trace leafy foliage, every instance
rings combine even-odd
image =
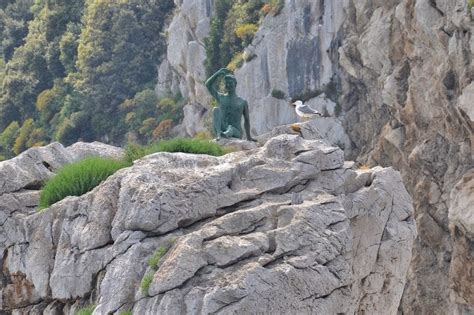
[[[80,161],[64,166],[56,175],[47,181],[41,192],[39,206],[40,209],[46,208],[58,201],[62,200],[67,196],[79,196],[91,190],[98,185],[108,177],[120,169],[130,165],[126,162],[96,157],[90,157]]]
[[[18,136],[15,140],[14,147],[13,145],[13,150],[15,154],[18,154],[26,149],[29,135],[33,132],[34,128],[33,121],[32,119],[27,119],[24,123],[18,132]]]
[[[11,158],[14,154],[13,150],[13,146],[17,137],[20,127],[17,121],[13,121],[1,134],[0,132],[0,152],[4,158]]]
[[[0,63],[0,79],[3,83],[0,93],[0,133],[14,120],[22,125],[29,119],[33,120],[33,130],[37,130],[34,136],[42,139],[26,139],[26,145],[18,146],[20,151],[26,149],[31,144],[48,142],[54,140],[69,144],[80,139],[85,141],[98,140],[117,143],[122,142],[127,132],[138,130],[148,118],[155,118],[157,123],[146,130],[139,140],[145,142],[151,138],[154,130],[162,120],[171,119],[177,124],[181,116],[177,113],[182,108],[173,108],[172,113],[160,112],[152,88],[156,79],[156,67],[165,47],[162,31],[166,18],[174,7],[174,0],[138,0],[120,1],[98,0],[62,0],[54,1],[32,0],[5,0],[0,3],[0,55],[4,57]],[[128,100],[133,100],[134,110],[122,110],[121,105]],[[2,151],[14,151],[9,148],[2,147]]]
[[[242,53],[243,49],[250,44],[256,31],[258,30],[258,25],[261,15],[260,10],[264,4],[263,0],[232,1],[228,0],[217,0],[215,3],[216,14],[211,21],[211,26],[209,36],[205,41],[206,49],[206,57],[205,65],[207,74],[210,75],[219,69],[228,65],[235,67],[243,62],[242,56],[236,57]],[[233,63],[230,62],[234,59]]]
[[[27,34],[28,30],[28,22],[34,17],[30,9],[33,1],[31,0],[7,0],[0,3],[0,38],[2,39],[0,43],[4,56],[5,60],[8,61],[13,57],[14,49],[22,45]]]
[[[227,67],[229,70],[234,71],[238,68],[242,66],[243,62],[244,62],[243,53],[237,53],[232,59],[227,66]]]

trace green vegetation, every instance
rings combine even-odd
[[[40,198],[39,209],[47,208],[56,202],[61,200],[67,196],[79,196],[91,190],[119,169],[129,166],[127,162],[95,157],[90,157],[75,163],[67,165],[60,170],[54,177],[47,181],[41,193]]]
[[[5,129],[15,121],[22,130],[14,139],[9,139],[0,145],[0,154],[8,158],[30,147],[55,140],[67,145],[80,139],[85,141],[98,140],[115,143],[123,143],[126,133],[134,133],[138,141],[146,143],[155,137],[161,139],[168,136],[167,132],[181,119],[181,102],[175,96],[171,97],[176,106],[172,108],[161,106],[152,89],[156,82],[156,67],[165,48],[163,25],[174,7],[174,0],[136,0],[120,1],[98,0],[55,1],[35,0],[5,0],[0,3],[0,79],[3,83],[0,92],[0,134],[5,134]]]
[[[145,274],[141,281],[140,286],[141,291],[146,294],[148,295],[148,291],[154,276],[152,273],[149,273]]]
[[[118,314],[121,315],[133,315],[132,311],[122,311]]]
[[[152,268],[156,268],[162,257],[167,253],[168,249],[167,247],[161,246],[161,248],[160,246],[151,257],[149,257],[147,261],[148,265]]]
[[[233,0],[218,0],[214,2],[216,15],[212,18],[209,36],[205,41],[207,58],[205,62],[206,72],[209,76],[219,69],[225,67],[234,70],[242,65],[244,60],[242,53],[245,47],[250,44],[258,28],[262,14],[261,10],[264,4],[264,0],[231,1]]]
[[[474,0],[467,0],[469,9],[471,9],[474,5]]]
[[[89,305],[79,309],[76,313],[76,315],[91,315],[93,312],[95,308],[95,305]]]
[[[135,144],[130,144],[126,147],[125,160],[130,163],[146,155],[158,152],[179,152],[197,154],[206,154],[214,156],[221,156],[228,152],[224,148],[217,144],[207,140],[191,139],[178,138],[173,140],[161,141],[147,146],[143,146]]]
[[[272,97],[273,97],[277,99],[285,99],[286,96],[284,92],[280,90],[276,89],[273,89],[271,93]]]
[[[206,154],[216,156],[220,156],[229,152],[219,145],[208,140],[188,139],[177,138],[172,140],[162,141],[146,146],[135,144],[127,145],[124,159],[121,161],[96,157],[89,157],[78,162],[67,165],[60,169],[57,174],[46,182],[41,192],[39,206],[40,210],[46,208],[68,196],[80,196],[90,191],[118,170],[131,165],[133,161],[146,155],[158,152],[180,152],[198,154]],[[17,123],[12,123],[5,134],[0,134],[0,145],[6,141],[10,141],[13,137],[8,135],[21,132]],[[168,249],[164,247],[160,247],[148,261],[151,266],[156,266],[161,258]]]

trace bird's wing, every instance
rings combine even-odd
[[[298,107],[298,110],[305,114],[310,114],[319,115],[322,114],[318,111],[313,109],[306,105],[303,105]]]

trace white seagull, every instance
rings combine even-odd
[[[304,118],[310,118],[321,117],[322,115],[320,112],[308,106],[303,104],[302,100],[298,100],[291,104],[295,107],[295,111],[298,116]]]

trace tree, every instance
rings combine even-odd
[[[85,24],[80,36],[78,50],[78,77],[74,84],[76,88],[89,97],[90,101],[82,109],[92,117],[92,125],[96,135],[106,135],[114,141],[121,139],[126,130],[126,126],[118,124],[109,117],[117,117],[120,113],[119,106],[127,99],[132,98],[155,80],[155,66],[164,51],[164,41],[161,32],[166,15],[173,6],[173,0],[133,0],[126,2],[114,2],[103,0],[90,2],[87,8],[87,14],[84,19]]]
[[[34,17],[30,10],[33,0],[2,0],[0,6],[0,38],[2,38],[0,45],[2,49],[5,60],[8,61],[12,58],[15,48],[21,46],[28,31],[28,22]]]
[[[33,132],[34,128],[34,124],[33,119],[27,119],[23,124],[21,128],[19,129],[17,139],[16,137],[15,142],[13,148],[13,152],[18,155],[22,152],[27,149],[27,143],[30,137],[30,134]]]
[[[0,151],[2,155],[6,158],[11,158],[13,155],[13,150],[12,150],[14,142],[17,137],[20,128],[17,121],[13,121],[15,122],[10,123],[6,129],[0,134]]]

